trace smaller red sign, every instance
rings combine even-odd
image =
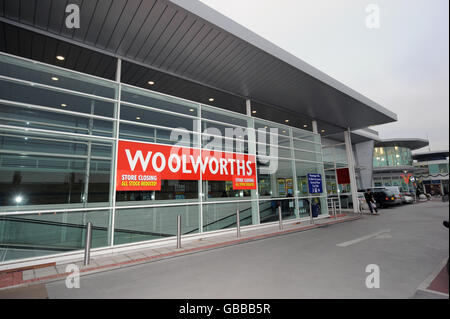
[[[256,181],[256,177],[240,176],[233,176],[233,189],[236,190],[248,190],[257,189]]]
[[[336,169],[338,184],[350,184],[350,178],[349,169],[347,168],[339,168],[341,169]]]
[[[127,170],[118,170],[117,172],[116,191],[157,191],[161,190],[161,181],[159,173],[133,171]]]

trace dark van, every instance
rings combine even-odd
[[[375,188],[376,189],[372,189],[373,196],[376,202],[377,207],[386,208],[384,207],[393,206],[397,204],[397,203],[395,195],[393,192],[387,189]]]

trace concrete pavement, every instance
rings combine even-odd
[[[81,277],[80,289],[67,289],[63,281],[46,284],[49,298],[288,298],[411,298],[415,296],[418,288],[448,255],[448,230],[442,226],[442,221],[448,218],[448,203],[428,202],[414,205],[403,206],[382,210],[380,216],[367,216],[356,221],[319,228],[311,231],[285,235],[159,261]],[[380,268],[380,288],[366,288],[366,266],[374,263]],[[337,245],[354,240],[353,244],[342,247]]]

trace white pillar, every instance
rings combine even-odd
[[[355,169],[353,152],[351,140],[351,133],[349,128],[348,130],[344,131],[344,134],[346,149],[348,166],[350,178],[351,190],[352,194],[353,210],[356,213],[360,212],[359,211],[359,204],[357,194],[357,189]]]
[[[318,133],[318,130],[317,121],[313,120],[312,123],[312,129],[313,133]]]
[[[250,99],[246,99],[246,114],[247,116],[251,116],[251,101]]]

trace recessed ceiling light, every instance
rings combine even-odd
[[[135,118],[138,120],[142,119],[138,116]]]
[[[212,102],[214,101],[214,98],[209,98],[209,101]]]
[[[153,81],[148,81],[149,86],[150,85],[154,85],[156,83]]]
[[[192,112],[196,111],[195,110],[191,108],[189,111]]]
[[[304,129],[305,128],[309,126],[306,124],[303,125]]]
[[[57,55],[56,58],[57,60],[64,61],[65,59],[65,57],[61,55]]]
[[[60,79],[57,77],[52,77],[50,78],[54,81],[58,81]]]
[[[67,105],[63,103],[61,105],[62,107],[66,107]]]
[[[282,133],[286,133],[285,129],[284,131],[283,129]]]
[[[320,131],[323,133],[326,131],[323,129]]]
[[[287,119],[284,121],[287,123],[290,121]]]
[[[258,111],[255,110],[253,110],[252,113],[254,114]]]

